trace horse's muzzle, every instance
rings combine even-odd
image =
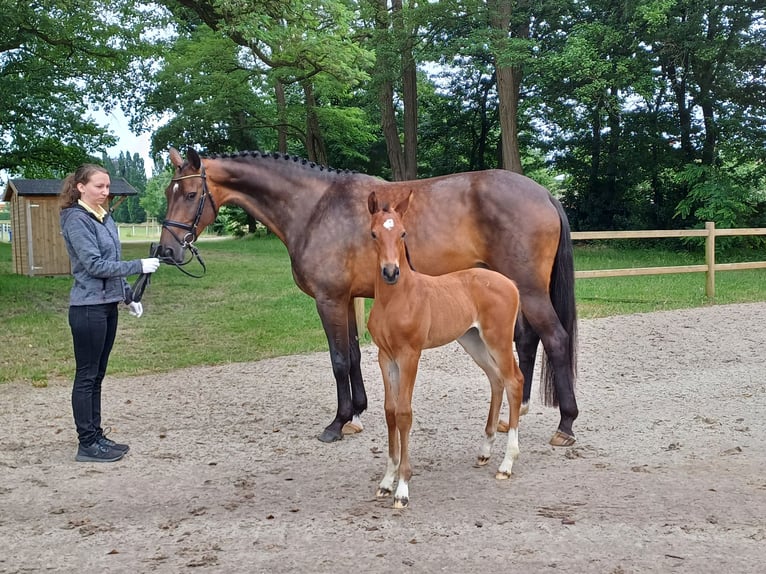
[[[168,260],[173,261],[179,263],[183,261],[184,252],[184,248],[179,245],[176,251],[175,247],[164,246],[160,244],[156,246],[156,255],[159,259],[167,261]]]
[[[395,284],[398,280],[400,273],[399,265],[391,264],[382,265],[381,272],[383,279],[387,284],[391,285]]]

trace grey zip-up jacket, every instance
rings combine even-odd
[[[75,205],[60,211],[60,221],[62,233],[71,262],[74,281],[70,294],[70,306],[79,306],[131,301],[131,291],[125,277],[129,275],[140,274],[142,270],[141,260],[121,261],[121,248],[117,228],[110,214],[105,215],[103,223],[79,205]]]

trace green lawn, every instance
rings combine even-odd
[[[201,240],[199,245],[209,270],[202,279],[192,279],[165,265],[155,274],[143,300],[146,314],[139,319],[129,316],[126,309],[120,320],[120,329],[110,365],[111,376],[166,371],[183,367],[259,360],[267,357],[325,350],[327,346],[313,300],[298,290],[293,281],[286,249],[274,236],[248,239]],[[5,336],[0,362],[0,382],[27,381],[42,385],[55,378],[71,378],[74,367],[67,317],[70,277],[28,277],[12,274],[10,244],[0,242],[0,320]],[[704,292],[705,278],[703,273],[579,280],[576,289],[580,318],[708,305]],[[700,263],[703,255],[644,249],[585,246],[576,248],[577,269],[588,269]],[[717,304],[766,300],[766,269],[717,273]],[[146,257],[148,243],[130,242],[123,245],[124,258]],[[752,254],[754,259],[766,259],[766,254]]]

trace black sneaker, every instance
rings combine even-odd
[[[105,436],[101,436],[97,441],[98,444],[111,448],[113,450],[125,453],[129,451],[129,445],[125,444],[117,443],[109,439]]]
[[[101,444],[98,441],[87,447],[79,445],[75,460],[79,462],[115,462],[119,460],[124,456],[125,452],[113,449],[111,447]]]

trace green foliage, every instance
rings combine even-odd
[[[71,171],[93,154],[114,145],[116,139],[91,116],[93,109],[109,110],[119,99],[128,96],[143,78],[140,62],[148,53],[142,35],[157,22],[158,10],[151,11],[131,1],[121,0],[106,2],[99,0],[80,1],[74,7],[67,2],[48,0],[32,3],[22,3],[0,0],[3,33],[0,42],[0,110],[0,169],[28,178],[59,177]]]

